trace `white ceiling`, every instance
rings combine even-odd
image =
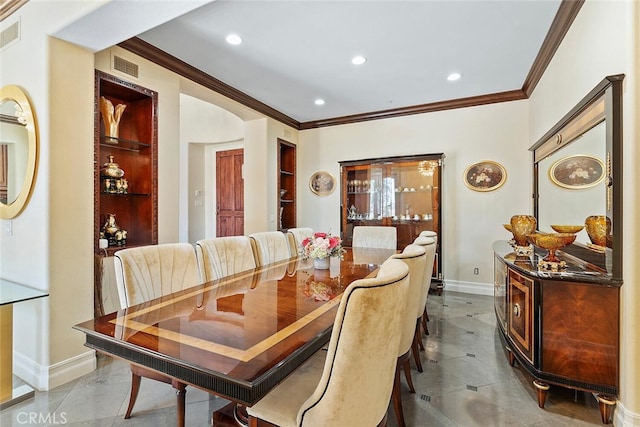
[[[218,0],[202,6],[139,34],[139,38],[292,118],[300,122],[307,122],[521,89],[560,5],[561,0],[523,0],[471,1],[449,0],[384,1]],[[240,35],[245,42],[237,47],[227,44],[224,39],[230,32]],[[351,65],[353,55],[364,55],[368,61],[360,66]],[[457,71],[463,77],[456,82],[448,82],[446,76]],[[315,106],[315,98],[325,99],[325,105]]]

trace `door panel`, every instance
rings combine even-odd
[[[216,152],[216,237],[240,235],[244,235],[244,185],[242,176],[243,154],[243,149]]]

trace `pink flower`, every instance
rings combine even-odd
[[[307,238],[304,239],[301,243],[302,246],[304,247],[308,245],[311,240],[308,236]]]
[[[325,238],[327,237],[327,233],[321,232],[316,232],[315,234],[314,232],[314,237],[317,238]]]

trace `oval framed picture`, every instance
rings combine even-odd
[[[507,177],[506,169],[500,164],[496,162],[488,160],[484,160],[473,164],[467,167],[464,173],[463,177],[465,185],[472,190],[481,192],[494,191],[503,185]]]
[[[548,172],[550,178],[553,183],[561,187],[569,189],[579,189],[593,187],[603,180],[605,168],[603,161],[594,156],[586,155],[574,155],[557,160],[551,165]]]
[[[335,189],[336,185],[336,181],[334,176],[330,172],[324,171],[318,171],[311,175],[309,182],[309,186],[312,192],[320,196],[326,196],[332,193]]]

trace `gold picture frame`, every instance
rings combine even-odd
[[[549,178],[554,184],[560,187],[570,189],[581,189],[593,187],[599,183],[604,179],[605,171],[605,166],[603,161],[596,157],[589,155],[572,155],[558,160],[551,165],[548,172]]]
[[[311,175],[309,182],[309,187],[313,193],[319,196],[326,196],[330,194],[335,190],[336,184],[336,179],[330,172],[326,171],[317,171]]]
[[[494,161],[488,160],[484,160],[479,162],[474,163],[466,168],[463,175],[463,179],[466,186],[472,190],[480,192],[484,192],[493,191],[499,188],[505,183],[507,176],[506,169],[500,164]]]

